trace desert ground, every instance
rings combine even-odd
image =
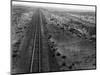
[[[16,73],[14,74],[21,73],[34,73],[51,72],[68,71],[79,70],[83,70],[96,69],[96,19],[96,15],[95,11],[84,11],[66,10],[53,8],[39,7],[33,7],[21,5],[14,5],[12,6],[11,19],[11,60],[11,67],[12,73]]]

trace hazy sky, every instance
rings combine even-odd
[[[43,3],[39,3],[25,2],[21,2],[13,1],[12,4],[18,4],[22,5],[35,6],[48,7],[52,7],[61,8],[72,9],[77,10],[90,11],[95,11],[95,7],[93,6],[85,6],[73,5],[69,5],[55,4],[49,4]]]

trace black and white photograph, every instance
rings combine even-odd
[[[89,70],[95,70],[96,68],[96,6],[94,5],[88,5],[74,4],[45,2],[27,1],[19,1],[15,0],[17,1],[11,1],[11,74],[30,74],[39,73],[58,72],[70,71]]]

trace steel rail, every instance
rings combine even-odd
[[[36,43],[35,45],[37,33],[37,24],[36,26],[36,30],[35,34],[34,43],[32,55],[31,62],[30,71],[31,73],[33,69],[33,65],[34,57],[35,47]]]
[[[40,46],[40,39],[41,41],[40,36],[40,30],[39,33],[39,72],[41,72],[41,57]],[[40,28],[39,27],[39,29],[40,29]]]
[[[40,23],[39,28],[39,72],[41,72],[41,50],[40,52],[41,48],[40,49],[41,45],[40,47],[41,41],[41,36],[40,38],[41,33],[40,32],[41,32],[41,28],[40,25],[42,24],[41,21],[41,15],[40,17],[41,14],[39,12]]]

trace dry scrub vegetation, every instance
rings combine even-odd
[[[53,57],[56,58],[57,62],[60,67],[60,70],[72,70],[89,69],[95,69],[96,67],[96,61],[95,63],[96,55],[95,57],[96,50],[95,52],[96,48],[96,33],[95,16],[93,11],[92,13],[94,14],[90,15],[87,15],[90,13],[81,14],[84,12],[80,12],[80,14],[72,13],[56,11],[56,10],[54,11],[45,9],[41,12],[43,12],[46,19],[45,27],[47,34],[46,34],[48,38],[48,43],[51,48],[51,49],[54,53]]]
[[[29,26],[29,22],[31,21],[33,14],[33,9],[28,7],[23,6],[19,6],[13,5],[12,10],[12,15],[11,13],[12,17],[11,32],[11,43],[12,57],[12,70],[15,70],[17,62],[18,62],[18,60],[20,57],[19,52],[20,54],[20,47],[24,38],[26,37],[26,32]]]

